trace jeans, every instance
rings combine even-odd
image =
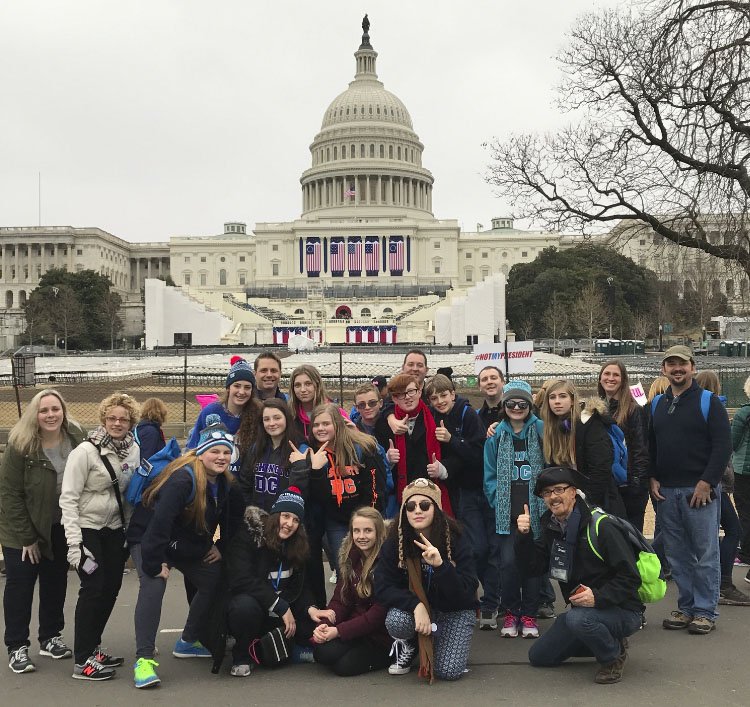
[[[731,585],[734,561],[741,535],[741,528],[739,518],[729,496],[726,492],[721,492],[721,505],[720,526],[725,532],[719,543],[721,576],[722,584]]]
[[[324,606],[328,603],[326,598],[324,569],[322,557],[323,549],[323,537],[325,536],[333,557],[330,558],[338,569],[338,553],[345,537],[348,532],[348,525],[340,523],[326,516],[324,507],[312,501],[306,504],[305,515],[305,527],[308,537],[310,549],[310,558],[307,564],[307,580],[316,606]]]
[[[516,563],[514,540],[517,530],[513,527],[511,533],[506,535],[496,535],[500,551],[500,574],[502,590],[502,608],[517,617],[525,616],[536,617],[539,607],[541,578],[538,576],[522,577]]]
[[[480,601],[481,611],[489,612],[496,611],[500,604],[500,551],[495,530],[495,514],[481,489],[473,490],[461,489],[458,504],[457,519],[462,523],[474,556],[478,577],[483,587],[483,595]]]
[[[66,596],[68,564],[67,559],[67,545],[63,527],[59,524],[54,524],[51,530],[51,548],[53,556],[52,560],[42,556],[39,564],[32,564],[29,560],[21,561],[22,550],[8,547],[2,548],[6,566],[6,579],[3,600],[5,624],[5,643],[9,652],[23,646],[29,646],[30,625],[34,592],[37,579],[39,583],[38,636],[40,644],[61,633],[64,627],[64,605]]]
[[[390,646],[386,647],[364,636],[347,641],[336,639],[320,644],[314,644],[313,651],[315,662],[330,667],[336,675],[346,677],[358,675],[388,667],[391,662],[390,653]]]
[[[618,607],[603,609],[580,607],[573,607],[568,611],[560,614],[549,629],[536,641],[529,651],[529,660],[531,665],[539,667],[555,667],[571,657],[594,657],[599,663],[606,665],[618,658],[622,651],[621,640],[638,631],[641,626],[641,611],[623,609]]]
[[[735,502],[741,528],[741,534],[740,549],[737,556],[744,562],[750,563],[750,475],[735,473],[735,488],[733,496]]]
[[[714,621],[718,615],[716,610],[719,597],[720,575],[719,550],[719,525],[721,509],[720,497],[705,506],[690,508],[689,503],[695,487],[666,488],[662,486],[659,493],[666,499],[658,502],[658,514],[665,551],[678,592],[678,609],[686,616],[707,618]],[[722,490],[717,486],[717,494]]]

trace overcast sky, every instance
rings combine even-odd
[[[97,226],[129,241],[165,241],[171,236],[216,234],[227,220],[255,222],[295,220],[301,212],[300,175],[310,164],[309,145],[320,128],[324,110],[353,78],[363,14],[368,11],[380,80],[405,103],[424,148],[423,163],[435,176],[433,207],[437,218],[456,218],[467,231],[509,211],[482,179],[489,157],[481,143],[516,131],[552,128],[565,120],[553,107],[553,88],[559,77],[554,58],[577,15],[610,0],[540,0],[528,3],[511,0],[379,0],[360,4],[328,0],[309,2],[241,0],[1,0],[0,11],[0,227],[38,224],[38,175],[41,171],[41,219],[42,225]]]

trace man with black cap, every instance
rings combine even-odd
[[[719,536],[721,479],[732,453],[730,424],[726,410],[717,396],[701,389],[693,379],[696,370],[691,348],[679,345],[668,349],[663,356],[662,372],[669,379],[670,388],[652,401],[649,431],[651,493],[656,502],[664,548],[678,592],[678,609],[662,622],[665,629],[676,630],[687,629],[689,633],[698,635],[710,633],[715,627],[720,586]]]
[[[605,517],[598,524],[597,540],[602,560],[595,554],[586,536],[592,514],[586,502],[577,492],[580,477],[576,471],[565,467],[550,467],[539,474],[533,493],[543,499],[548,510],[541,517],[538,530],[532,531],[532,521],[527,505],[517,520],[518,533],[515,542],[516,560],[522,573],[533,576],[549,572],[551,578],[558,580],[563,597],[572,605],[570,610],[559,615],[553,624],[534,644],[529,652],[529,661],[533,666],[554,667],[573,657],[593,656],[601,664],[594,681],[600,684],[610,684],[620,681],[627,656],[627,637],[641,628],[641,613],[643,606],[637,593],[641,582],[634,551],[622,531]]]

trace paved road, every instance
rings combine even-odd
[[[590,706],[604,703],[609,707],[657,704],[661,707],[703,705],[750,705],[750,681],[747,658],[750,635],[750,607],[723,607],[717,630],[708,636],[691,636],[683,632],[665,632],[660,626],[660,619],[674,607],[675,591],[672,585],[664,602],[649,609],[650,625],[630,639],[631,649],[623,683],[600,687],[592,682],[596,666],[590,661],[576,661],[557,669],[531,669],[526,660],[529,640],[500,638],[497,632],[475,632],[470,664],[471,671],[456,683],[436,683],[430,687],[412,673],[406,676],[391,677],[385,671],[349,679],[337,678],[316,665],[289,666],[276,670],[259,669],[248,679],[231,678],[228,674],[228,659],[220,676],[211,675],[207,660],[177,660],[170,655],[176,634],[168,629],[178,629],[186,614],[181,578],[176,572],[168,589],[157,643],[161,653],[161,686],[148,691],[135,691],[128,663],[114,680],[102,683],[88,683],[71,679],[72,663],[36,657],[37,673],[14,676],[7,668],[0,669],[0,706],[59,705],[134,705],[148,703],[185,707],[195,705],[350,705],[358,703],[400,705],[496,705],[500,703],[529,706],[570,705]],[[132,613],[137,592],[137,579],[133,571],[124,578],[123,588],[105,636],[105,644],[112,652],[132,657],[133,643]],[[72,618],[78,581],[71,573],[67,612],[71,625],[64,635],[72,643]],[[742,580],[746,570],[735,570],[736,583],[750,589]]]

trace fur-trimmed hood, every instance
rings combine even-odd
[[[263,544],[263,536],[266,518],[268,517],[268,513],[259,507],[250,505],[246,507],[243,519],[251,539],[254,544],[260,548]]]
[[[581,423],[585,425],[594,414],[597,414],[605,420],[610,420],[610,414],[606,401],[596,397],[589,397],[584,402],[583,408],[581,411]]]

